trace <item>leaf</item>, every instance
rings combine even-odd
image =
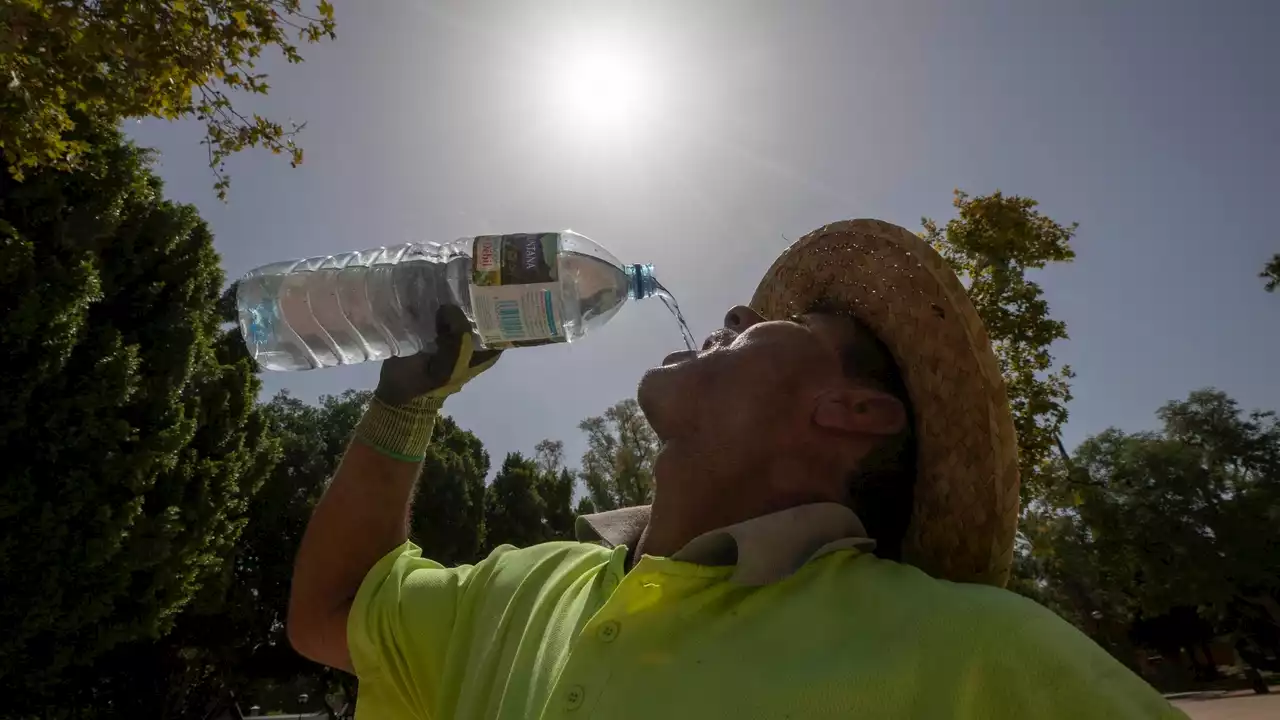
[[[204,123],[221,128],[221,133],[208,132],[210,163],[220,195],[225,193],[224,177],[216,165],[216,151],[268,145],[270,137],[259,135],[248,137],[239,132],[243,123],[225,92],[227,85],[265,94],[270,86],[263,74],[251,74],[252,60],[268,49],[281,51],[290,63],[302,62],[302,56],[288,38],[296,30],[313,41],[334,36],[331,3],[327,0],[322,13],[314,18],[302,14],[296,0],[237,0],[233,4],[203,0],[169,0],[156,3],[58,3],[24,0],[15,5],[23,32],[9,38],[0,56],[0,87],[20,93],[22,103],[0,103],[0,144],[10,177],[18,178],[30,169],[75,169],[85,149],[65,139],[83,121],[114,123],[146,117],[177,119],[202,114]]]
[[[1273,292],[1280,287],[1280,253],[1276,253],[1265,266],[1259,277],[1266,280],[1265,289],[1268,292]]]

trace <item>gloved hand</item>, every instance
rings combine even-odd
[[[436,316],[437,334],[437,349],[430,353],[419,353],[412,356],[390,358],[383,362],[375,396],[389,406],[401,406],[426,395],[443,398],[460,390],[464,384],[495,364],[502,351],[482,351],[475,354],[471,331],[471,324],[460,308],[451,305],[441,306]]]
[[[437,313],[437,347],[434,352],[391,358],[383,362],[379,382],[370,407],[356,429],[356,439],[393,458],[410,462],[419,462],[424,458],[438,411],[447,397],[461,389],[463,385],[496,363],[501,351],[474,352],[470,321],[457,306],[442,306]]]

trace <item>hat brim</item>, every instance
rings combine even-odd
[[[821,306],[845,308],[879,336],[895,358],[914,409],[918,473],[912,517],[903,545],[903,560],[941,579],[1004,586],[1011,570],[1019,504],[1019,481],[1016,439],[1003,378],[984,327],[957,276],[925,241],[901,227],[877,220],[861,219],[831,224],[810,233],[788,248],[769,269],[754,294],[751,306],[765,318],[782,318]]]

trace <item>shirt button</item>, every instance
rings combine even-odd
[[[579,685],[574,685],[569,688],[565,694],[566,709],[570,711],[578,709],[582,704],[585,698],[585,689]]]
[[[598,631],[598,638],[605,643],[611,643],[617,638],[620,632],[620,623],[613,621],[607,621],[601,625]]]

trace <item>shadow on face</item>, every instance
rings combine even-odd
[[[723,326],[708,337],[699,351],[684,351],[667,355],[662,365],[647,372],[640,382],[638,399],[656,433],[663,441],[694,440],[741,455],[795,444],[797,436],[814,429],[816,403],[834,392],[846,392],[851,386],[845,373],[843,349],[856,339],[856,327],[850,319],[820,312],[769,321],[748,307],[739,305],[726,312]]]
[[[664,489],[662,464],[676,468],[676,502],[712,502],[737,506],[749,515],[808,502],[831,501],[849,504],[881,544],[883,556],[896,558],[910,515],[914,467],[910,404],[892,355],[871,331],[845,313],[820,311],[782,320],[768,320],[744,305],[727,311],[723,327],[709,335],[701,350],[672,353],[642,378],[637,396],[646,416],[664,445],[657,480]]]

